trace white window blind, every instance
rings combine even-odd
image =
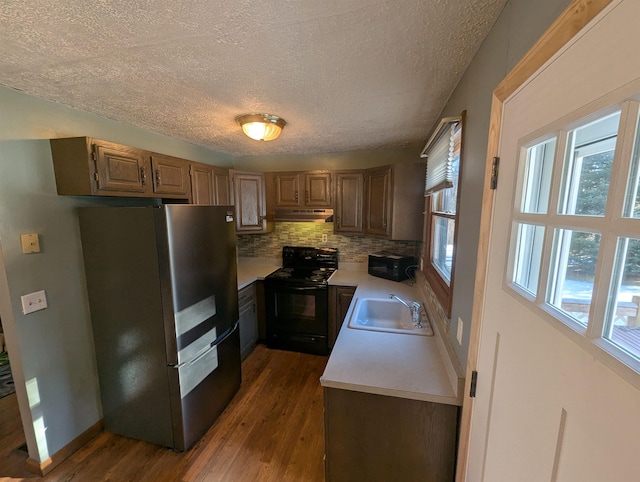
[[[456,129],[460,122],[460,117],[449,117],[442,120],[432,136],[427,142],[419,157],[427,159],[425,190],[425,195],[429,195],[437,191],[448,188],[453,187],[453,173],[452,164],[456,156],[459,155],[459,145],[456,145],[455,138]]]

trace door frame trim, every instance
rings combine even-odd
[[[456,482],[464,482],[466,478],[473,406],[473,399],[469,396],[472,372],[477,369],[479,346],[483,318],[488,260],[494,199],[494,191],[490,189],[493,158],[498,155],[504,102],[517,90],[541,67],[567,44],[583,28],[610,4],[615,0],[573,0],[570,4],[499,84],[493,92],[492,98],[481,211],[481,217],[476,268],[470,339],[467,362],[463,403],[459,429],[459,441],[456,471]]]

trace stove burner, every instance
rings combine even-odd
[[[270,277],[276,278],[283,279],[291,277],[293,273],[293,269],[291,268],[281,268],[275,272],[270,275]]]
[[[285,246],[283,249],[283,267],[268,276],[267,279],[284,283],[297,283],[302,285],[317,286],[326,286],[329,278],[337,268],[337,250],[333,248],[323,248],[295,247]]]

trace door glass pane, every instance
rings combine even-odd
[[[640,218],[640,191],[639,187],[640,181],[640,132],[638,132],[638,123],[637,121],[636,135],[627,186],[623,216],[627,217]]]
[[[547,212],[554,156],[556,145],[556,138],[554,138],[531,147],[527,149],[526,156],[525,170],[523,181],[523,190],[521,210],[525,213],[535,213],[546,214]]]
[[[536,296],[540,269],[545,228],[542,226],[520,223],[516,223],[517,228],[514,232],[517,237],[515,253],[513,277],[512,281],[519,286]]]
[[[567,151],[563,168],[563,179],[559,210],[559,214],[575,215],[603,216],[605,211],[618,128],[620,112],[617,112],[569,132],[568,136]]]
[[[551,269],[549,275],[549,284],[547,290],[547,302],[563,311],[578,322],[586,326],[589,320],[589,312],[592,300],[594,281],[601,235],[594,233],[557,229],[555,230]]]
[[[619,238],[618,244],[614,272],[610,294],[610,304],[607,317],[608,323],[605,329],[604,337],[636,357],[640,359],[640,311],[637,307],[640,303],[640,239]]]
[[[444,217],[434,216],[433,221],[432,262],[447,284],[449,285],[451,278],[452,259],[454,248],[454,243],[455,221]]]

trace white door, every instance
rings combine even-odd
[[[537,305],[536,300],[510,288],[513,272],[509,267],[513,208],[521,193],[516,188],[518,167],[525,145],[547,132],[558,132],[594,113],[608,112],[607,108],[640,93],[640,1],[623,0],[610,5],[504,103],[500,150],[500,180],[495,196],[478,361],[477,397],[473,409],[466,480],[491,482],[590,481],[640,481],[640,375],[607,353],[596,332],[603,324],[597,322],[588,328],[561,322]],[[614,165],[612,178],[614,197],[623,198],[627,174],[615,177],[626,166]],[[544,254],[538,239],[526,248],[531,256],[549,256],[554,250],[548,236]],[[549,212],[556,210],[560,178],[558,174],[552,181]],[[620,116],[629,115],[629,125],[637,120],[637,107],[627,105]],[[606,299],[608,286],[596,287],[592,296]],[[540,278],[553,277],[554,269],[543,263]],[[599,230],[606,215],[594,224]],[[541,283],[533,289],[546,290],[546,285]],[[601,308],[590,316],[604,315]]]

